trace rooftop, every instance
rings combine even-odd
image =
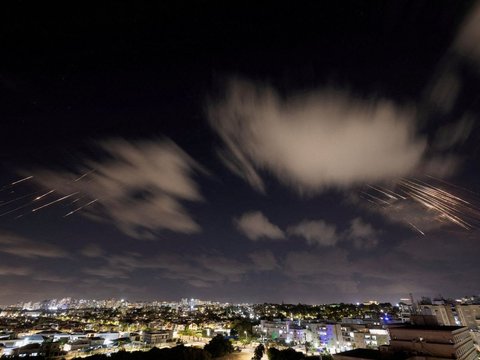
[[[453,326],[431,325],[402,325],[400,326],[390,326],[389,329],[399,329],[416,330],[420,330],[439,331],[448,331],[450,332],[464,328],[463,326]]]

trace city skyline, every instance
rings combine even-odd
[[[145,299],[209,298],[222,302],[277,303],[355,303],[373,299],[394,303],[409,294],[434,296],[439,292],[449,299],[479,294],[480,157],[478,119],[480,82],[479,3],[472,1],[440,2],[434,8],[427,2],[307,2],[292,6],[267,3],[253,7],[238,3],[226,5],[151,3],[103,5],[93,9],[58,8],[48,16],[37,16],[49,9],[9,6],[2,22],[5,54],[0,61],[0,113],[3,127],[0,142],[0,304],[64,297]]]
[[[80,298],[66,297],[64,298],[56,298],[44,299],[37,301],[26,299],[13,304],[0,304],[0,308],[21,308],[25,310],[59,310],[80,307],[80,308],[97,307],[114,307],[136,305],[146,306],[150,305],[161,306],[181,306],[194,307],[198,305],[219,305],[223,306],[230,305],[236,306],[251,305],[261,305],[261,303],[241,302],[221,302],[214,299],[183,298],[179,299],[158,299],[147,301],[140,299],[123,299],[118,298],[98,299]],[[452,305],[457,304],[473,304],[478,305],[480,302],[480,297],[476,295],[462,297],[458,299],[446,298],[441,296],[433,297],[423,295],[419,298],[414,298],[412,293],[407,297],[399,299],[395,302],[383,301],[380,299],[371,299],[354,303],[320,303],[316,304],[288,303],[264,303],[262,304],[281,305],[291,305],[296,306],[300,305],[313,306],[335,306],[339,304],[358,306],[367,306],[383,304],[389,304],[393,307],[398,307],[402,304],[406,306],[443,305],[448,304]]]

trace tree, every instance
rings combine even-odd
[[[262,344],[260,344],[255,348],[254,353],[253,360],[260,360],[262,358],[265,351],[265,346]]]
[[[329,353],[322,353],[322,360],[333,360],[333,356]]]
[[[267,355],[269,360],[278,360],[280,359],[279,356],[280,351],[277,349],[273,347],[270,347],[267,351]]]
[[[238,320],[234,320],[231,324],[231,335],[233,336],[237,335],[241,338],[247,339],[252,337],[252,324],[250,321],[242,319],[236,319]]]
[[[303,353],[295,351],[294,349],[290,348],[283,350],[279,350],[275,348],[269,348],[267,351],[267,355],[269,360],[300,360],[305,359],[305,355]]]
[[[213,358],[219,357],[232,353],[234,350],[232,343],[227,339],[226,339],[221,335],[219,334],[210,340],[210,342],[203,348],[211,354]]]

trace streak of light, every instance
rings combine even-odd
[[[378,206],[379,204],[370,199],[366,197],[361,196],[359,197],[373,204]],[[365,194],[363,191],[362,194]]]
[[[8,211],[0,214],[0,217],[2,217],[6,215],[7,215],[19,210],[31,205],[32,201],[31,201],[26,204],[22,205],[18,207]]]
[[[75,213],[92,204],[98,201],[98,199],[95,199],[82,206],[70,212],[63,216],[64,218],[69,216]]]
[[[3,191],[7,190],[18,184],[31,179],[33,178],[33,176],[29,176],[15,181],[7,185],[5,185],[0,188],[0,192]]]
[[[376,205],[388,209],[394,209],[404,201],[413,201],[421,205],[430,215],[434,219],[443,223],[449,222],[467,230],[471,230],[480,224],[480,210],[477,200],[473,199],[469,201],[439,186],[414,178],[401,178],[397,183],[395,187],[395,191],[378,186],[366,185],[375,192],[362,192],[362,198]],[[404,219],[404,222],[423,235],[425,234],[419,227]],[[444,181],[441,182],[457,188],[462,189],[462,188]],[[441,180],[433,178],[438,181],[442,181]]]
[[[73,182],[75,182],[79,181],[90,174],[96,171],[94,170],[96,169],[93,169],[89,171],[77,178],[78,179],[73,180]]]
[[[75,203],[82,199],[84,197],[80,197],[75,199],[70,203],[70,205]]]
[[[77,192],[75,192],[68,195],[67,195],[55,200],[41,206],[31,210],[33,211],[31,212],[35,212],[42,209],[47,207],[64,200],[73,196],[79,193]]]
[[[10,185],[12,185],[12,186],[31,179],[33,178],[33,176],[29,176],[27,177],[26,177],[22,179],[12,182]]]
[[[425,236],[425,233],[412,223],[410,222],[408,222],[409,225],[418,232],[422,235]]]
[[[48,192],[41,195],[35,198],[34,201],[37,201],[50,194],[56,191],[57,190],[53,189],[49,191]]]
[[[432,186],[419,180],[415,179],[418,183],[422,184],[426,187],[431,189],[430,192],[435,191],[439,192],[440,193],[449,198],[452,198],[465,203],[468,204],[469,204],[469,202],[459,197],[452,195],[454,194],[449,193],[444,190],[437,187]]]
[[[475,195],[480,195],[480,194],[477,193],[467,188],[462,187],[452,183],[436,177],[429,175],[425,175],[428,177],[437,181],[453,187],[466,191]]]
[[[430,209],[435,210],[440,214],[447,218],[452,222],[468,230],[473,227],[469,222],[462,218],[462,216],[466,216],[468,212],[472,212],[479,214],[477,210],[468,208],[466,205],[470,205],[469,202],[449,193],[444,190],[417,180],[413,181],[409,180],[401,180],[400,185],[407,189],[407,191],[413,199]]]
[[[373,195],[365,192],[362,193],[380,202],[385,204],[390,205],[390,203],[389,202],[379,198],[379,197]]]
[[[12,203],[23,199],[36,194],[38,193],[38,191],[36,192],[30,193],[16,198],[6,202],[0,204],[0,207],[7,205]]]
[[[381,188],[370,185],[366,185],[369,187],[372,189],[373,189],[383,194],[389,198],[392,199],[398,200],[398,198],[381,189]]]

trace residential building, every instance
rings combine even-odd
[[[455,306],[457,313],[458,317],[461,324],[462,325],[475,330],[480,329],[480,305],[469,304],[465,305],[464,304]]]
[[[438,325],[447,326],[453,326],[457,325],[455,321],[454,314],[453,314],[451,305],[447,304],[423,305],[418,305],[418,310],[420,314],[425,315],[431,315],[435,317]]]
[[[333,355],[334,360],[400,360],[404,359],[417,360],[439,360],[443,359],[466,360],[475,360],[478,356],[476,351],[468,328],[456,326],[428,326],[411,325],[407,326],[389,327],[391,340],[389,345],[380,346],[380,350],[362,349],[357,349]]]
[[[165,343],[172,340],[173,338],[173,331],[169,330],[157,330],[159,331],[154,331],[144,332],[143,335],[143,340],[146,344],[153,345],[164,343]]]
[[[387,351],[395,353],[404,352],[414,355],[429,357],[450,359],[469,360],[475,360],[477,356],[469,331],[467,327],[451,326],[417,326],[413,325],[411,326],[392,327],[389,329],[391,340]]]

